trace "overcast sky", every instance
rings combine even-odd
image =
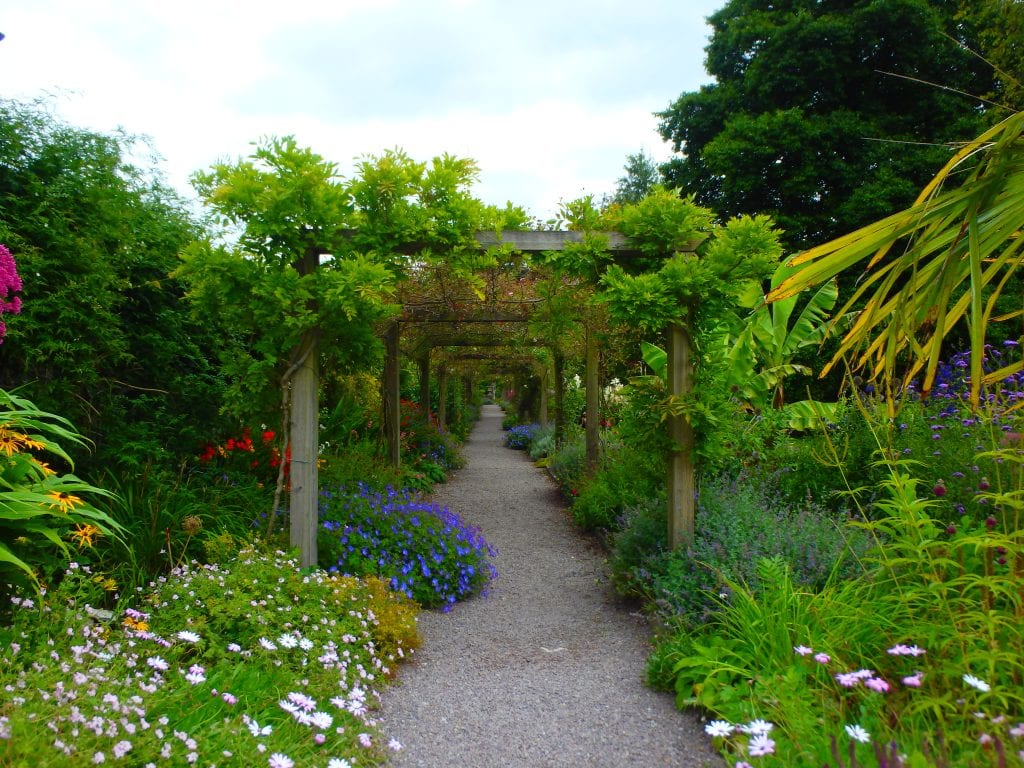
[[[0,98],[28,99],[52,93],[57,114],[74,125],[107,132],[119,128],[150,137],[169,183],[191,197],[188,175],[217,161],[245,156],[260,137],[291,135],[350,174],[352,159],[398,146],[423,162],[444,152],[477,160],[482,174],[474,194],[499,206],[510,200],[543,220],[557,212],[559,201],[613,191],[628,155],[643,150],[661,161],[671,154],[657,133],[654,112],[665,109],[679,94],[709,82],[702,65],[708,30],[704,19],[726,0],[287,0],[237,2],[233,0],[5,0],[0,11]]]

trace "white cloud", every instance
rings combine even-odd
[[[522,0],[515,4],[494,0],[291,0],[287,3],[184,0],[175,3],[125,0],[35,0],[0,17],[0,97],[29,98],[58,89],[57,112],[74,124],[103,131],[120,128],[151,136],[171,184],[186,192],[188,174],[221,159],[248,154],[251,142],[265,136],[290,134],[348,171],[352,158],[398,146],[420,160],[445,152],[475,158],[483,171],[477,194],[489,202],[514,201],[544,219],[555,212],[559,200],[612,191],[628,154],[643,149],[661,159],[668,156],[651,113],[666,108],[680,92],[697,88],[706,78],[703,72],[704,18],[725,0],[639,0],[629,5],[609,0]]]

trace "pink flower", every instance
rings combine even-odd
[[[821,664],[825,664],[829,663],[830,659],[829,655],[825,653],[818,653],[814,655],[814,660]]]
[[[880,693],[884,693],[890,691],[890,685],[884,679],[876,677],[872,677],[865,680],[865,686]]]
[[[810,655],[813,651],[813,649],[809,647],[802,645],[794,647],[794,652],[799,655],[804,656]]]
[[[922,683],[922,673],[918,672],[913,675],[909,676],[903,678],[902,681],[905,686],[912,687],[920,687]]]

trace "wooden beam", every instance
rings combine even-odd
[[[566,244],[583,242],[586,233],[575,231],[518,230],[505,230],[498,234],[486,231],[475,232],[475,239],[480,246],[488,247],[506,244],[511,245],[515,250],[526,253],[563,250]],[[609,251],[618,255],[639,255],[640,251],[630,244],[627,237],[617,232],[597,232],[592,234],[607,238]]]

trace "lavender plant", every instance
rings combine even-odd
[[[498,553],[487,544],[480,530],[467,524],[447,508],[422,500],[410,491],[389,488],[379,493],[361,485],[354,490],[322,491],[318,545],[322,565],[330,572],[351,575],[378,575],[388,580],[392,588],[426,607],[442,606],[447,611],[456,602],[482,590],[497,573],[490,559]]]

